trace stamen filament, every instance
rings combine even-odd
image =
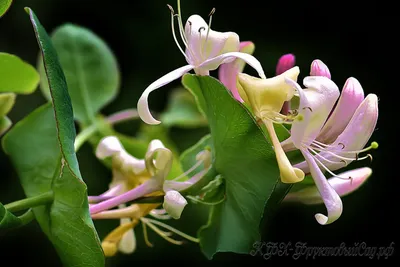
[[[315,156],[311,155],[317,163],[321,165],[327,172],[333,176],[338,178],[341,179],[348,180],[353,178],[351,177],[342,177],[337,175],[331,171],[319,160]]]
[[[320,153],[316,151],[312,148],[310,147],[306,147],[315,154],[315,156],[316,156],[327,162],[334,164],[335,164],[339,163],[336,161],[332,161],[328,159],[321,155],[320,154]],[[344,161],[344,162],[346,165],[348,164]]]
[[[167,214],[158,214],[153,212],[153,210],[148,214],[151,216],[157,219],[162,220],[167,220],[171,219],[171,216]]]
[[[317,151],[324,152],[330,154],[335,157],[340,159],[352,161],[357,160],[355,161],[363,160],[368,158],[372,158],[373,157],[369,154],[363,157],[359,158],[357,153],[355,157],[355,158],[346,157],[342,156],[336,154],[331,151],[325,149],[313,148]],[[338,153],[346,153],[346,151],[341,151]]]
[[[184,238],[186,238],[186,239],[196,243],[199,243],[199,239],[191,236],[180,231],[166,224],[152,219],[146,218],[142,218],[142,220],[144,220],[148,222],[148,223],[152,223],[157,225],[163,227],[168,230],[175,233],[175,234],[179,235]]]
[[[144,240],[147,246],[152,247],[153,247],[153,244],[150,242],[148,237],[147,228],[146,224],[142,221],[142,225]]]
[[[210,13],[209,15],[210,19],[209,17],[209,21],[206,37],[204,43],[202,43],[202,45],[201,50],[203,51],[206,46],[208,39],[209,33],[211,26],[212,20],[212,16],[215,12],[215,8],[213,8]]]
[[[157,227],[150,222],[145,220],[144,218],[141,218],[141,221],[146,224],[155,232],[163,238],[169,242],[173,244],[180,245],[184,244],[183,243],[182,241],[175,240],[166,235],[166,233],[157,228]]]
[[[203,163],[203,160],[199,160],[201,161],[198,161],[189,169],[188,170],[177,177],[173,179],[175,181],[181,179],[183,177],[188,175],[193,171],[199,166]]]
[[[181,47],[178,41],[175,33],[174,18],[175,16],[173,8],[169,5],[167,5],[169,8],[171,12],[171,24],[172,32],[174,40],[180,51],[184,56],[187,60],[187,57],[185,53]],[[187,46],[186,43],[185,46]]]

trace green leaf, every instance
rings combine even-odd
[[[26,195],[32,197],[52,190],[54,194],[54,200],[52,204],[35,208],[33,210],[41,228],[54,245],[64,266],[104,266],[104,255],[101,248],[100,241],[90,216],[87,197],[87,188],[82,179],[74,149],[75,131],[72,107],[64,75],[55,50],[47,33],[32,10],[25,8],[31,20],[40,49],[42,53],[53,102],[37,109],[14,126],[6,135],[3,140],[3,148],[10,157],[17,171]]]
[[[14,55],[0,52],[0,92],[12,92],[20,94],[29,94],[33,92],[37,87],[39,83],[40,78],[39,74],[34,67],[20,59],[20,58]]]
[[[0,18],[5,15],[5,14],[11,6],[13,1],[14,0],[0,0]]]
[[[118,92],[120,83],[120,77],[117,62],[113,53],[104,41],[98,36],[88,29],[72,24],[64,24],[52,33],[52,41],[59,57],[60,62],[65,74],[74,111],[75,118],[82,123],[87,124],[94,122],[95,115],[107,104],[115,98]],[[50,98],[47,80],[42,78],[40,87],[46,98]],[[42,62],[39,56],[38,69],[42,77],[46,76]]]
[[[14,105],[16,96],[14,93],[0,93],[0,117],[2,117],[8,114]]]
[[[217,206],[213,206],[208,225],[203,228],[200,232],[201,247],[205,255],[210,259],[218,252],[250,253],[255,241],[260,240],[260,222],[263,216],[264,206],[277,206],[291,185],[276,186],[280,183],[279,172],[274,152],[263,132],[245,108],[230,95],[225,87],[217,80],[208,76],[203,77],[187,74],[183,78],[183,84],[197,97],[200,107],[207,115],[212,138],[215,170],[225,178],[226,190],[226,200]],[[268,203],[272,196],[276,201]]]
[[[176,88],[171,94],[167,108],[161,115],[161,120],[166,127],[171,127],[175,126],[183,128],[193,128],[198,127],[207,126],[207,121],[203,114],[201,114],[197,108],[195,99],[191,93],[186,90],[182,88]]]
[[[17,171],[23,188],[27,197],[32,197],[54,190],[54,201],[50,205],[33,208],[37,221],[56,249],[64,266],[104,266],[104,259],[99,240],[89,213],[86,186],[77,173],[72,170],[67,159],[63,157],[59,144],[53,110],[50,103],[37,109],[14,126],[3,138],[3,148],[10,158]]]

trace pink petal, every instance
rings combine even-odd
[[[331,79],[331,75],[330,72],[328,68],[322,61],[317,59],[312,62],[310,72],[310,76],[323,76],[328,78]]]

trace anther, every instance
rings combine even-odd
[[[168,7],[173,15],[174,15],[175,12],[174,11],[173,7],[171,5],[167,4]]]
[[[205,30],[205,27],[200,27],[198,31],[200,34],[201,32],[201,30]]]
[[[346,148],[344,147],[346,146],[342,143],[338,143],[338,145],[342,145],[342,149]]]
[[[216,10],[214,7],[209,14],[208,16],[212,16],[215,12]]]
[[[310,107],[304,107],[303,110],[308,109],[312,112],[313,112],[312,108]]]

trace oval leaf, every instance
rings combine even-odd
[[[0,92],[12,92],[20,94],[29,94],[33,92],[37,87],[39,83],[40,78],[39,74],[34,67],[20,59],[20,58],[14,55],[0,52]]]
[[[2,117],[8,114],[14,105],[16,96],[14,93],[0,93],[0,117]]]
[[[5,15],[5,14],[11,6],[13,1],[14,0],[0,0],[0,18]]]
[[[54,31],[52,35],[52,41],[55,49],[59,57],[60,62],[65,74],[74,111],[74,115],[77,120],[86,124],[92,123],[98,111],[115,98],[118,92],[120,81],[118,65],[114,55],[105,42],[91,31],[85,28],[71,24],[65,24]],[[47,99],[50,99],[48,84],[46,79],[42,79],[40,85],[43,93]],[[42,61],[39,57],[38,67],[41,77],[45,77],[45,73]]]
[[[200,239],[203,252],[208,258],[212,258],[215,253],[222,252],[249,253],[253,247],[254,242],[260,240],[259,224],[262,218],[265,204],[269,206],[276,206],[285,195],[290,186],[285,184],[279,187],[279,171],[274,152],[265,135],[243,106],[232,97],[221,83],[208,75],[203,77],[187,74],[183,78],[183,83],[196,97],[201,108],[205,113],[210,126],[215,160],[215,170],[224,177],[226,188],[226,199],[223,203],[212,207],[209,223],[200,232]],[[273,194],[276,201],[266,203]]]

